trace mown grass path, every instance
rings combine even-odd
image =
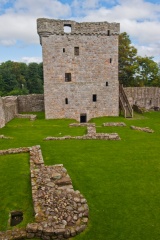
[[[41,145],[42,152],[46,166],[48,165],[63,163],[73,181],[74,188],[80,190],[87,200],[90,208],[90,218],[88,230],[73,239],[80,240],[144,240],[159,240],[160,232],[160,131],[160,112],[153,112],[142,115],[138,115],[133,119],[125,119],[121,117],[114,118],[110,117],[93,119],[92,122],[96,122],[97,132],[116,132],[121,136],[122,141],[85,140],[43,141],[46,136],[82,135],[86,133],[86,128],[71,128],[67,126],[74,120],[44,120],[43,114],[38,114],[39,118],[36,121],[32,122],[27,119],[13,119],[7,126],[0,130],[0,133],[14,138],[12,139],[0,139],[0,149],[4,149],[21,146],[26,147],[36,145]],[[29,173],[29,169],[27,160],[28,156],[25,154],[21,156],[0,156],[0,167],[1,171],[0,178],[0,183],[4,182],[3,178],[8,179],[8,175],[12,175],[13,169],[23,173],[18,162],[18,158],[26,172],[20,176],[22,180],[26,178],[27,184],[26,188],[30,197],[29,183],[28,179]],[[125,122],[128,127],[102,127],[102,123],[109,121],[114,122]],[[130,125],[142,127],[149,127],[155,131],[151,134],[130,129]],[[22,201],[16,200],[23,208],[23,202],[28,201],[29,206],[32,205],[30,198],[26,200],[22,193],[23,189],[19,188],[17,193]],[[0,218],[6,202],[9,206],[10,195],[6,194],[6,198],[0,199],[4,204],[0,204]],[[20,186],[15,176],[14,180],[9,180],[8,185],[12,182],[12,188]],[[32,208],[29,209],[28,221],[32,221]],[[6,167],[4,162],[7,164],[8,172],[5,171]],[[0,185],[0,191],[4,191]],[[7,219],[8,216],[3,219]]]

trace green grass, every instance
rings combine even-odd
[[[33,208],[31,194],[30,176],[29,163],[29,155],[27,154],[15,154],[13,155],[8,155],[0,156],[0,231],[4,231],[7,229],[11,229],[9,220],[11,211],[16,211],[18,210],[23,212],[23,221],[19,226],[21,227],[26,226],[27,223],[34,220],[33,213]]]
[[[87,200],[90,208],[90,217],[88,230],[73,239],[78,240],[143,240],[159,240],[160,232],[160,158],[159,154],[160,138],[160,112],[152,112],[141,115],[136,114],[134,119],[125,119],[122,117],[106,117],[94,119],[90,122],[95,122],[97,127],[97,132],[116,132],[121,136],[122,141],[75,140],[57,141],[42,141],[46,136],[82,135],[86,133],[86,128],[69,128],[68,125],[74,120],[44,120],[44,115],[39,112],[37,121],[30,121],[27,119],[15,119],[8,123],[7,126],[0,130],[0,133],[14,138],[12,139],[0,139],[0,148],[4,149],[23,146],[41,145],[42,152],[46,166],[47,165],[62,163],[67,169],[73,181],[74,188],[80,190]],[[29,169],[28,164],[28,154],[22,154],[11,156],[0,156],[0,169],[2,168],[0,176],[0,192],[3,191],[3,177],[8,181],[7,185],[10,189],[18,188],[19,184],[16,178],[9,180],[12,176],[13,169],[22,172],[28,173]],[[102,127],[102,123],[109,121],[122,121],[126,123],[128,127]],[[22,206],[25,199],[31,208],[27,220],[32,222],[32,208],[30,199],[26,200],[22,194],[24,188],[19,188],[17,194],[22,200]],[[152,128],[156,133],[151,134],[130,129],[130,125]],[[10,195],[7,192],[3,201],[7,203],[10,209],[12,208]],[[8,214],[4,213],[5,217],[1,220],[1,213],[5,208],[0,205],[0,221],[5,222],[8,218]],[[30,182],[26,173],[27,191],[30,192]],[[2,227],[7,229],[7,223]],[[8,168],[8,172],[2,170]],[[21,170],[22,166],[25,170]],[[9,184],[12,180],[12,185]],[[23,179],[25,177],[19,176]]]

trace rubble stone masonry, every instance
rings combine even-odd
[[[143,108],[150,109],[154,107],[160,107],[160,88],[156,87],[128,87],[124,88],[126,94],[131,105],[138,105],[138,106]]]
[[[119,95],[118,72],[118,37],[120,25],[116,23],[101,22],[97,23],[79,23],[67,20],[57,20],[41,18],[37,20],[37,27],[43,52],[44,82],[45,113],[47,119],[64,118],[70,118],[75,119],[78,121],[87,121],[92,118],[102,116],[118,116],[119,112]],[[64,26],[68,26],[72,29],[70,33],[65,33]]]
[[[71,238],[85,230],[87,226],[88,220],[89,210],[88,205],[86,200],[83,196],[78,190],[74,192],[71,179],[63,165],[61,164],[50,166],[45,166],[44,164],[43,157],[41,151],[40,146],[32,146],[34,147],[19,148],[3,150],[0,150],[0,155],[21,153],[28,152],[30,155],[30,168],[31,176],[32,196],[34,208],[35,218],[35,223],[30,223],[24,228],[14,228],[5,232],[0,232],[0,240],[10,240],[23,239],[38,238],[46,240],[55,240]]]

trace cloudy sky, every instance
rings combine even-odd
[[[70,19],[81,22],[84,21],[98,21],[119,22],[121,25],[121,32],[127,31],[134,45],[138,50],[138,54],[142,56],[153,56],[155,61],[160,62],[160,0],[0,0],[0,63],[8,60],[28,62],[42,62],[42,52],[36,28],[36,19],[43,17],[58,19]]]

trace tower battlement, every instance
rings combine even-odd
[[[57,20],[44,18],[40,18],[38,19],[37,20],[37,31],[40,37],[44,36],[55,35],[62,35],[66,34],[77,35],[103,35],[108,35],[106,36],[112,35],[119,34],[120,30],[120,24],[118,23],[101,22],[83,22],[81,23],[69,20]],[[64,32],[64,27],[66,26],[70,27],[71,31],[72,32],[68,33]]]

